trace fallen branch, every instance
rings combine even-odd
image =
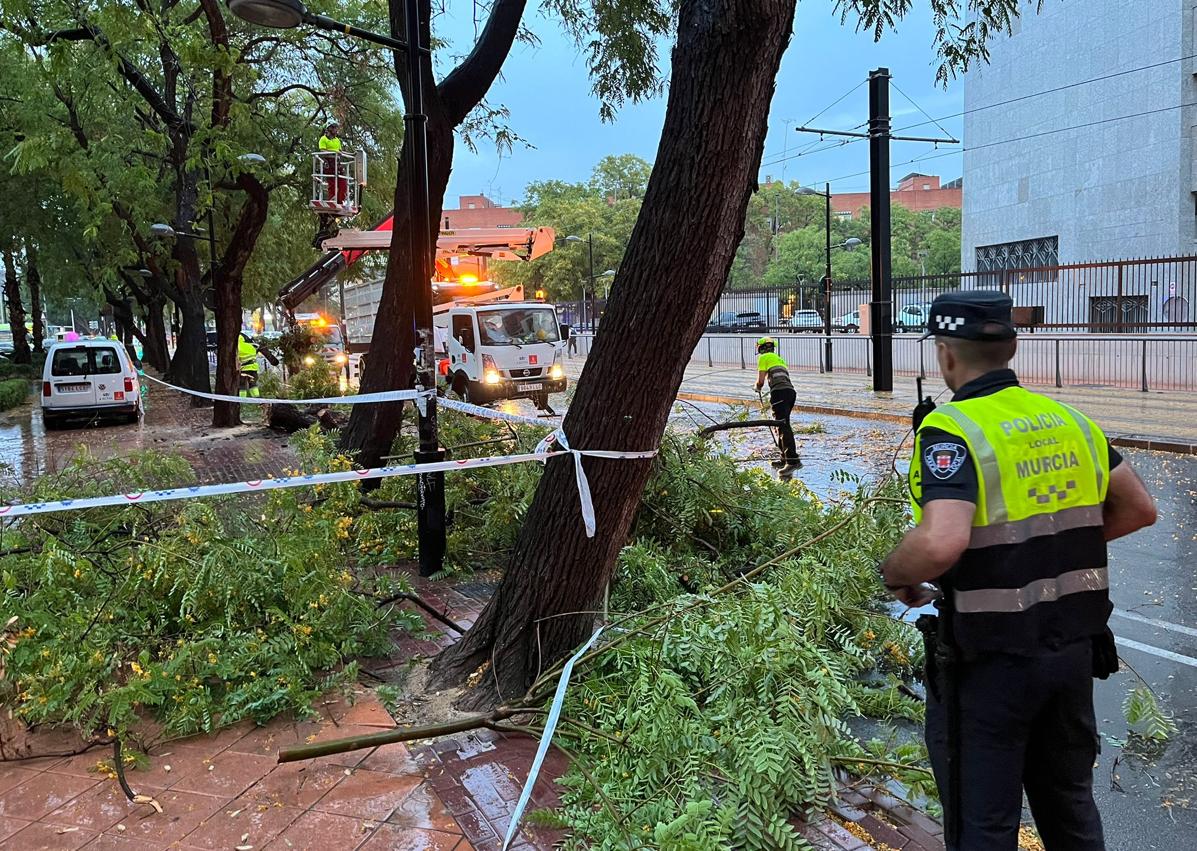
[[[399,601],[407,601],[415,604],[436,619],[462,635],[466,633],[467,629],[453,621],[446,615],[440,612],[429,603],[416,595],[405,592],[401,592],[378,602],[378,607]]]
[[[414,727],[400,728],[374,733],[283,749],[279,751],[278,762],[284,763],[316,758],[384,745],[437,737],[485,728],[520,713],[521,709],[513,707],[500,707],[489,713],[470,716],[456,721]]]

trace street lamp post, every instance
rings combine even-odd
[[[566,236],[563,241],[573,243],[588,242],[589,263],[587,280],[588,284],[583,286],[581,312],[584,328],[588,317],[592,332],[594,321],[594,305],[590,300],[590,308],[587,307],[590,296],[593,292],[595,283],[593,242],[593,233],[591,230],[585,240],[575,235]]]
[[[822,281],[825,301],[824,316],[824,331],[825,335],[824,352],[825,367],[827,372],[833,371],[832,317],[832,297],[833,287],[832,264],[832,248],[840,248],[850,251],[862,244],[862,240],[852,237],[834,246],[831,241],[832,199],[829,182],[822,193],[809,188],[799,189],[800,194],[820,196],[824,199],[825,213],[825,274]]]
[[[229,0],[229,9],[243,20],[267,27],[289,29],[304,25],[362,39],[406,54],[407,82],[404,144],[408,152],[408,186],[412,268],[417,299],[414,309],[417,343],[417,387],[434,391],[436,380],[431,284],[433,273],[430,239],[433,233],[429,198],[427,123],[423,99],[423,57],[430,55],[429,47],[423,44],[417,0],[403,0],[406,41],[366,30],[308,11],[300,0]],[[442,473],[422,473],[417,476],[417,506],[420,574],[428,577],[442,569],[446,545],[444,477]],[[445,451],[439,447],[436,400],[434,395],[425,398],[419,418],[419,448],[414,456],[418,464],[443,460]]]

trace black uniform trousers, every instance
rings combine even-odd
[[[947,851],[1016,851],[1024,789],[1034,820],[1047,851],[1105,851],[1102,824],[1092,794],[1092,772],[1099,746],[1093,705],[1092,646],[1088,638],[1040,656],[989,655],[958,663],[960,811],[959,841]],[[949,802],[946,706],[929,692],[926,715],[926,740],[942,802]]]
[[[793,388],[771,391],[770,396],[771,409],[775,420],[779,421],[778,431],[780,435],[783,460],[790,464],[797,464],[799,460],[794,434],[790,422],[790,416],[796,400],[796,392]]]

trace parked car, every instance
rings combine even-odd
[[[832,324],[833,330],[849,333],[857,333],[860,329],[860,314],[859,310],[854,310],[832,319]]]
[[[124,347],[109,340],[90,339],[55,344],[47,354],[43,374],[41,405],[44,424],[50,428],[72,417],[119,417],[131,423],[137,422],[141,414],[140,389],[138,374]]]
[[[910,304],[902,307],[898,313],[894,323],[895,330],[901,332],[923,331],[926,325],[930,304]]]
[[[734,333],[746,333],[767,332],[768,326],[764,317],[760,312],[754,311],[749,312],[736,313],[730,330]]]
[[[790,333],[806,332],[821,333],[824,329],[824,320],[817,310],[799,310],[794,312],[789,322]]]
[[[732,330],[735,320],[736,314],[732,312],[721,312],[706,326],[706,333],[728,333]]]

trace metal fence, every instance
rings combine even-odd
[[[923,308],[942,292],[957,289],[999,289],[1008,293],[1017,307],[1027,309],[1020,323],[1036,329],[1116,334],[1172,333],[1197,330],[1197,255],[1167,258],[1122,260],[1024,269],[894,278],[893,321],[896,330],[913,330]],[[769,332],[787,331],[797,310],[815,310],[823,317],[826,301],[821,281],[724,292],[712,317],[712,325],[724,325],[738,315],[759,313]],[[834,321],[859,309],[871,299],[869,281],[835,281],[830,306],[834,326],[841,327],[846,323]]]
[[[1020,335],[1018,352],[1012,365],[1024,383],[1042,386],[1105,386],[1147,391],[1197,391],[1197,336],[1183,335],[1055,334]],[[694,365],[755,370],[755,335],[704,334],[689,360]],[[921,377],[936,373],[934,340],[921,341],[917,335],[894,336],[894,374]],[[825,372],[823,335],[780,335],[777,339],[779,353],[794,371]],[[862,335],[840,334],[832,336],[833,374],[871,374],[871,338]],[[576,340],[578,355],[588,355],[594,335],[582,332]]]

